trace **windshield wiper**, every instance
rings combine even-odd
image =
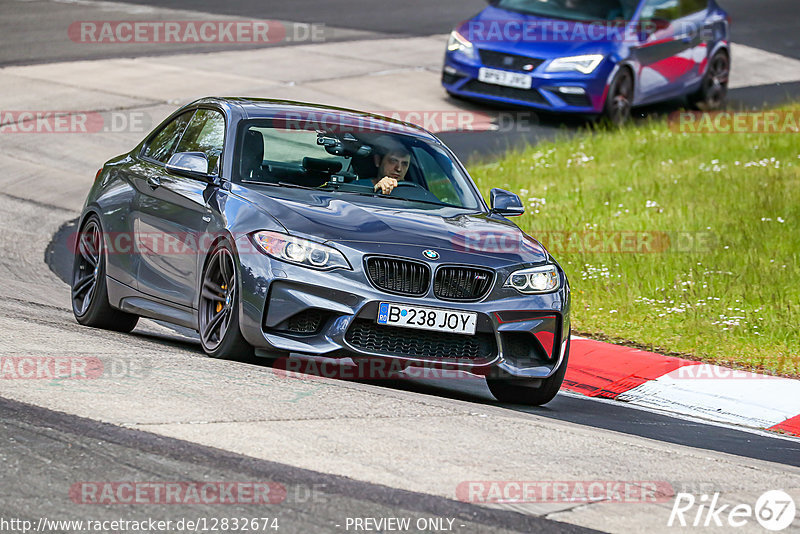
[[[411,202],[416,202],[434,205],[440,206],[460,208],[462,207],[448,203],[417,199],[413,199],[402,197],[396,197],[388,195],[378,194],[380,193],[375,193],[368,196],[371,196],[390,199],[397,200],[401,200]]]
[[[297,184],[290,183],[286,182],[278,182],[276,185],[283,187],[297,188],[304,189],[316,190],[319,188],[314,187],[304,186]]]
[[[341,190],[337,187],[331,185],[316,187],[303,186],[286,182],[266,182],[262,183],[258,182],[253,182],[262,185],[268,185],[276,187],[284,187],[318,191],[328,191],[347,194],[352,194],[374,198],[384,198],[394,200],[401,200],[409,202],[416,202],[439,206],[460,208],[464,207],[448,203],[417,199],[413,199],[380,194],[381,193],[375,193]]]
[[[276,187],[300,188],[303,189],[318,189],[311,187],[303,186],[286,182],[266,182],[250,180],[242,180],[243,183]]]

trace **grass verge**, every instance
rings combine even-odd
[[[615,131],[599,131],[511,152],[499,161],[471,165],[470,171],[487,199],[492,186],[518,192],[526,206],[526,214],[516,219],[521,228],[541,241],[568,273],[573,291],[572,312],[573,329],[610,341],[626,341],[660,352],[679,353],[711,363],[800,377],[800,134],[683,134],[672,131],[666,122],[652,122]],[[800,104],[782,109],[800,116]]]

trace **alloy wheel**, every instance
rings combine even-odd
[[[72,297],[74,312],[79,316],[85,315],[89,309],[95,294],[100,274],[100,263],[102,250],[101,245],[101,231],[95,220],[90,220],[84,227],[78,236],[76,259],[73,270]]]
[[[236,280],[234,259],[230,251],[224,247],[220,247],[215,252],[208,263],[203,279],[199,310],[199,328],[204,348],[209,351],[215,350],[224,339],[230,325],[236,300]]]
[[[619,126],[624,124],[630,119],[631,113],[633,93],[633,81],[631,76],[627,69],[622,69],[619,73],[612,88],[612,93],[610,96],[610,107],[608,112],[608,116],[612,123]]]
[[[721,106],[725,99],[729,75],[728,57],[721,53],[714,56],[709,67],[708,75],[705,81],[706,86],[704,91],[706,96],[706,106],[711,110],[717,109]]]

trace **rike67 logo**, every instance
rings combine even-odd
[[[786,529],[794,521],[796,514],[796,505],[791,496],[782,490],[771,490],[762,494],[757,500],[754,506],[747,504],[719,504],[720,492],[712,495],[704,494],[698,497],[690,493],[678,493],[666,526],[695,527],[719,527],[738,528],[750,524],[754,519],[762,527],[770,531],[780,531]]]

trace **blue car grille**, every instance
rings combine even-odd
[[[525,56],[494,51],[490,50],[480,49],[479,52],[482,64],[488,67],[519,71],[530,72],[543,63],[544,59],[533,58]]]
[[[547,105],[548,103],[538,90],[534,89],[523,89],[508,87],[486,83],[473,79],[468,82],[459,89],[470,92],[492,96]]]
[[[381,355],[430,360],[466,360],[485,362],[492,360],[497,352],[495,336],[488,332],[479,332],[474,335],[453,334],[447,333],[380,325],[369,319],[356,319],[348,330],[345,340],[358,350]]]
[[[491,288],[494,275],[490,270],[471,267],[445,266],[437,269],[434,281],[434,293],[438,298],[446,300],[478,300],[485,296]]]
[[[394,258],[376,257],[369,257],[366,261],[367,271],[370,281],[377,287],[388,292],[413,296],[421,296],[427,293],[430,282],[430,267],[424,263]]]

